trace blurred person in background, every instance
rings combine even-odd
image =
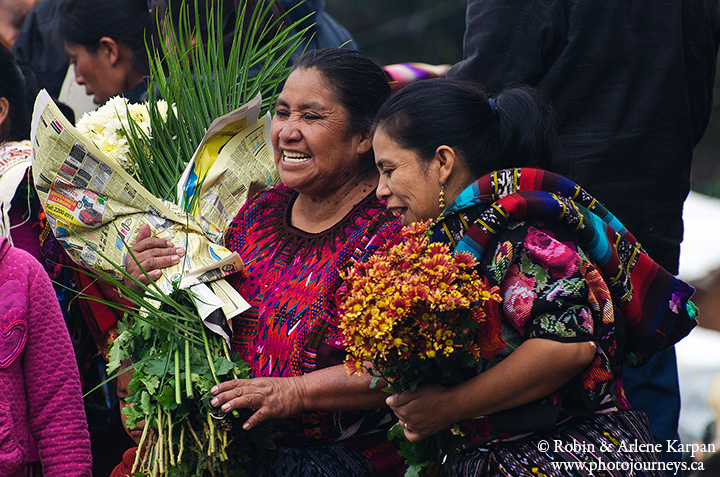
[[[147,99],[147,84],[144,78],[149,74],[148,59],[145,43],[152,31],[154,18],[146,0],[106,0],[99,2],[92,0],[62,0],[58,8],[57,29],[58,36],[63,40],[66,54],[70,63],[74,66],[75,82],[85,86],[86,94],[93,95],[94,104],[102,104],[113,96],[122,94],[131,102],[140,102]]]
[[[19,32],[26,17],[38,2],[38,0],[0,0],[0,43],[8,49],[11,48]]]
[[[91,467],[90,445],[77,367],[69,334],[49,278],[38,261],[40,257],[37,213],[39,209],[30,174],[30,110],[26,101],[26,95],[34,96],[34,84],[30,70],[24,75],[10,52],[0,45],[0,193],[2,212],[2,235],[0,242],[0,387],[0,475],[58,475],[89,476]],[[13,248],[9,236],[19,246]]]

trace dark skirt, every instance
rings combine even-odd
[[[251,476],[262,477],[296,476],[319,477],[368,477],[377,475],[371,462],[359,452],[342,444],[330,444],[302,447],[286,447],[280,446],[270,451],[266,451],[252,460],[252,469],[247,473]]]
[[[626,477],[665,476],[664,468],[657,451],[661,445],[656,445],[650,433],[645,415],[634,411],[617,411],[584,418],[572,418],[548,432],[536,433],[517,440],[500,441],[488,444],[485,448],[476,448],[456,456],[449,465],[449,474],[453,476],[554,476],[565,476],[570,477],[583,476]]]

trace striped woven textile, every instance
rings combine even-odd
[[[499,441],[457,455],[451,460],[447,470],[449,476],[478,477],[482,476],[507,477],[530,476],[574,477],[585,476],[620,477],[660,477],[667,474],[663,470],[672,468],[659,461],[644,413],[631,411],[619,411],[583,418],[573,418],[549,431],[536,433],[518,440]]]

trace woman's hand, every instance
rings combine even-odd
[[[230,412],[235,409],[249,408],[257,410],[243,425],[244,430],[249,430],[264,421],[270,419],[291,417],[300,413],[305,409],[306,393],[302,379],[298,377],[264,377],[251,379],[241,379],[224,382],[212,388],[211,392],[216,396],[211,402],[212,407],[219,407],[225,412]]]
[[[433,435],[461,419],[452,412],[456,409],[450,403],[452,398],[449,394],[453,390],[439,385],[427,385],[419,388],[415,391],[407,391],[390,396],[386,400],[387,405],[392,409],[403,427],[406,438],[411,442],[417,442]]]
[[[258,410],[243,425],[244,430],[251,429],[267,419],[291,417],[305,411],[365,410],[383,408],[387,394],[378,389],[371,389],[372,376],[368,374],[358,375],[349,375],[344,365],[340,364],[316,370],[300,376],[282,377],[264,377],[228,381],[213,387],[211,391],[215,396],[210,404],[227,412],[237,409],[245,408]]]
[[[129,248],[133,256],[128,254],[125,259],[125,271],[137,280],[148,286],[150,280],[154,281],[162,276],[162,269],[179,263],[185,252],[183,248],[177,247],[171,242],[163,239],[159,239],[151,236],[151,230],[148,224],[143,224],[139,230],[136,244]],[[140,288],[135,282],[128,278],[125,278],[125,285],[130,288],[138,291]]]
[[[540,338],[531,338],[524,342],[506,358],[490,369],[459,385],[449,388],[433,385],[420,387],[414,392],[407,391],[387,398],[386,402],[396,414],[404,428],[406,437],[413,442],[421,440],[458,421],[487,415],[526,404],[551,394],[559,389],[590,364],[596,356],[597,348],[594,342],[561,342]]]

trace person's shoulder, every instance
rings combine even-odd
[[[28,280],[34,280],[39,273],[44,271],[43,267],[33,255],[19,247],[12,246],[8,246],[7,249],[0,252],[0,272],[5,273],[12,273],[15,275],[15,271],[22,270],[20,276],[13,276],[16,278],[24,278]]]
[[[365,200],[358,205],[359,214],[357,215],[363,222],[364,232],[368,235],[378,236],[382,237],[386,240],[393,236],[397,235],[402,228],[402,224],[399,218],[387,210],[385,202],[380,200],[373,194],[365,198]]]
[[[247,204],[251,205],[258,204],[262,204],[269,201],[272,202],[286,202],[292,195],[294,191],[284,184],[282,183],[276,185],[270,186],[260,190],[247,199]]]
[[[30,140],[22,140],[18,141],[7,141],[0,143],[0,158],[3,162],[12,159],[30,160],[32,151],[32,144]]]
[[[126,450],[123,455],[122,460],[113,470],[110,477],[125,477],[128,475],[130,475],[138,448],[139,447],[133,447]]]
[[[282,183],[280,184],[264,188],[252,194],[246,201],[240,209],[226,231],[226,236],[236,237],[245,233],[248,226],[252,223],[259,222],[263,222],[263,217],[288,203],[294,191]]]

